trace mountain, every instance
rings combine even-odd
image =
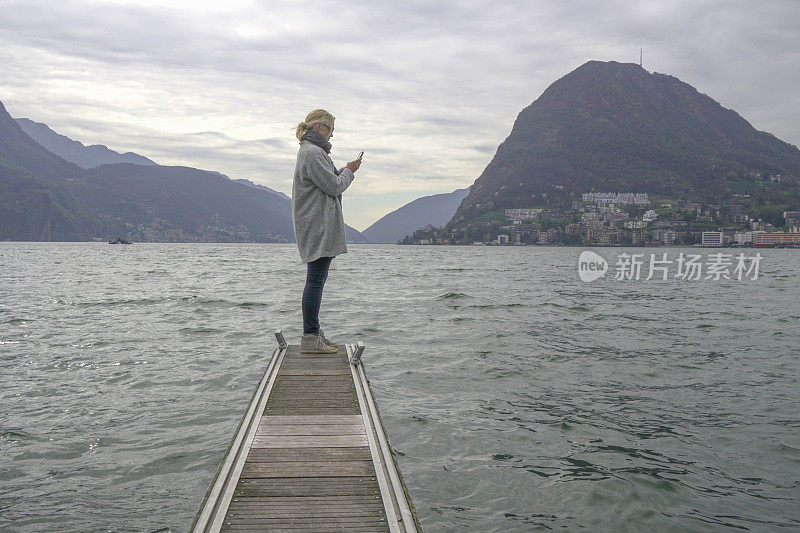
[[[270,188],[263,185],[257,184],[247,179],[235,179],[236,182],[272,193],[284,198],[291,200],[291,197],[283,193]]]
[[[50,152],[59,156],[66,160],[86,169],[97,167],[103,164],[126,163],[145,165],[157,165],[152,160],[132,152],[121,153],[114,151],[103,145],[94,145],[86,146],[82,143],[71,139],[54,131],[45,124],[33,121],[27,118],[17,118],[16,122],[24,132]]]
[[[218,174],[184,167],[143,166],[126,163],[101,166],[88,171],[50,152],[26,134],[0,103],[0,240],[89,240],[120,235],[137,240],[245,240],[253,241],[292,240],[291,216],[285,200],[267,192],[255,191]]]
[[[432,195],[419,198],[385,215],[361,233],[368,241],[374,243],[396,243],[407,235],[411,235],[416,230],[429,224],[435,226],[443,226],[450,220],[461,202],[468,195],[469,187],[451,192]]]
[[[7,112],[4,106],[0,101],[0,159],[9,164],[26,169],[33,175],[43,180],[61,183],[66,179],[75,178],[83,175],[85,170],[48,151],[26,134],[22,130],[16,122]]]
[[[246,181],[232,180],[222,173],[177,166],[160,166],[145,158],[148,164],[116,163],[85,169],[49,151],[24,132],[18,121],[13,120],[0,101],[0,240],[63,241],[106,239],[118,236],[137,241],[268,242],[294,242],[290,198],[283,193]],[[348,242],[367,242],[360,233],[348,226],[346,232]]]
[[[35,241],[70,241],[87,239],[84,233],[86,228],[98,229],[104,226],[104,221],[82,209],[66,188],[34,176],[31,172],[0,157],[0,240]]]
[[[354,228],[350,227],[349,225],[345,225],[345,234],[346,242],[350,244],[366,244],[370,242],[365,238],[363,234]]]
[[[130,236],[135,240],[195,240],[215,242],[230,242],[245,241],[266,242],[274,240],[292,240],[291,214],[286,210],[286,201],[268,192],[255,191],[217,173],[179,166],[148,166],[120,163],[87,170],[85,180],[76,181],[71,190],[87,209],[129,224],[136,229]]]
[[[761,187],[756,181],[763,175],[800,177],[800,150],[768,133],[758,131],[736,112],[725,108],[711,98],[673,76],[648,72],[636,64],[590,61],[550,85],[539,98],[520,112],[507,139],[499,146],[492,160],[475,182],[448,225],[465,223],[488,212],[508,208],[552,205],[578,198],[582,192],[641,192],[706,201]],[[786,193],[787,203],[794,202],[798,197],[795,190]],[[769,193],[783,194],[776,185]]]
[[[0,101],[0,240],[44,241],[85,240],[84,228],[99,229],[105,225],[105,221],[83,209],[68,189],[71,182],[82,177],[83,169],[49,152],[22,131]]]

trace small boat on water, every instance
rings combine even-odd
[[[118,236],[116,240],[109,241],[109,244],[132,244],[132,243],[126,240],[125,240]]]

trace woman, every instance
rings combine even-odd
[[[292,213],[295,236],[302,261],[307,262],[307,277],[302,299],[302,306],[304,333],[300,344],[301,353],[336,353],[339,347],[324,336],[318,320],[323,288],[333,256],[347,252],[341,198],[341,194],[350,186],[361,163],[360,157],[337,170],[329,156],[334,128],[334,117],[325,110],[317,109],[309,113],[304,121],[298,124],[295,135],[301,143],[297,157],[292,194]]]

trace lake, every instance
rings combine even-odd
[[[598,531],[775,531],[800,529],[800,288],[800,249],[592,248],[610,264],[605,277],[586,283],[578,278],[579,248],[348,245],[350,251],[333,259],[319,318],[327,336],[340,343],[365,341],[364,363],[402,473],[425,531],[523,531],[556,529]],[[302,330],[300,300],[306,273],[294,244],[196,244],[0,243],[0,531],[187,531],[276,344],[272,331],[281,327],[289,343],[298,343]],[[670,261],[683,254],[747,254],[762,254],[757,279],[683,279],[670,270],[668,279],[616,279],[614,271],[621,254],[667,254]]]

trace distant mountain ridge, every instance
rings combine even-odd
[[[46,124],[34,121],[27,118],[16,118],[15,120],[22,130],[45,149],[69,162],[76,164],[82,168],[89,169],[105,164],[127,163],[151,166],[158,165],[154,161],[144,156],[132,152],[120,153],[110,149],[104,145],[85,145],[81,142],[70,138],[53,130]],[[234,179],[233,181],[264,190],[290,200],[288,195],[247,179]],[[211,171],[227,178],[230,177],[220,172]]]
[[[468,195],[469,187],[462,189],[458,189],[450,193],[435,194],[416,199],[385,215],[362,232],[368,241],[374,243],[396,243],[419,228],[427,225],[442,226],[449,221],[462,201]]]
[[[130,163],[144,165],[157,165],[154,161],[133,152],[120,153],[110,149],[104,145],[91,145],[87,146],[66,136],[57,133],[45,124],[33,121],[27,118],[16,118],[16,122],[24,132],[49,151],[85,169],[93,168],[103,164]]]
[[[499,146],[492,160],[475,182],[448,225],[469,221],[488,211],[567,202],[585,192],[644,192],[702,200],[733,193],[737,187],[747,188],[746,180],[759,173],[800,175],[800,150],[768,133],[758,131],[736,112],[725,108],[711,98],[673,76],[648,72],[636,64],[590,61],[551,84],[531,105],[520,112],[508,137]]]
[[[240,179],[234,179],[233,181],[249,186],[263,190],[267,191],[280,196],[291,201],[291,197],[279,191],[270,188],[263,185],[257,184],[248,179],[238,178]]]

